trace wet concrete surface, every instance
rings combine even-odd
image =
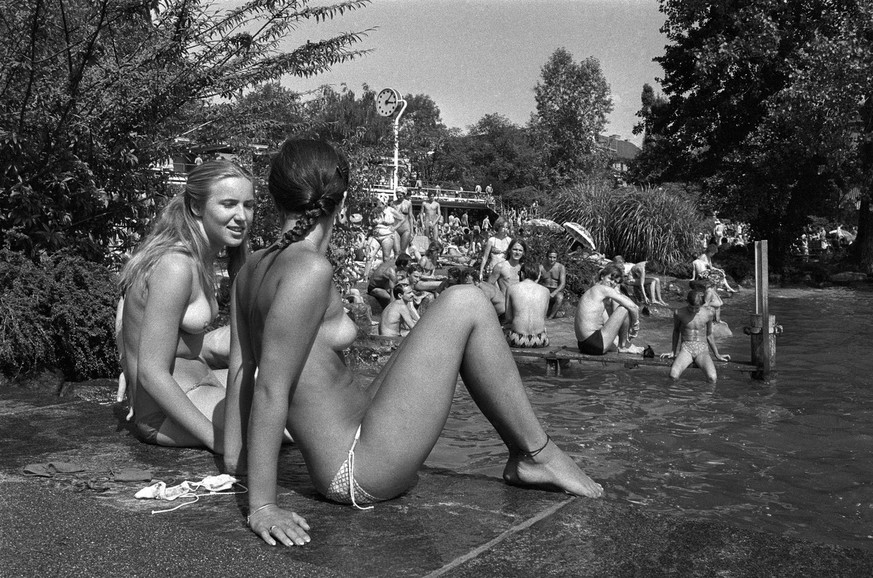
[[[312,543],[302,548],[269,547],[244,527],[245,494],[210,495],[173,512],[151,514],[153,510],[171,508],[180,502],[134,499],[134,494],[150,482],[117,480],[124,470],[149,471],[149,477],[172,485],[219,473],[219,461],[209,452],[192,449],[161,448],[140,443],[127,432],[122,406],[4,386],[0,396],[0,576],[287,576],[762,576],[873,576],[873,552],[808,542],[735,528],[721,523],[647,512],[645,507],[612,501],[573,498],[560,494],[507,487],[495,471],[456,471],[423,467],[418,484],[408,494],[364,512],[324,501],[313,491],[298,451],[292,445],[282,448],[279,504],[296,510],[312,524]],[[27,464],[74,464],[80,471],[37,477],[23,473]],[[111,382],[102,384],[103,398],[112,398]]]

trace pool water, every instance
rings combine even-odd
[[[573,364],[561,377],[545,376],[542,364],[522,364],[522,374],[536,411],[554,439],[577,458],[587,473],[606,487],[606,499],[633,503],[655,512],[687,513],[690,517],[715,519],[745,527],[823,542],[873,549],[873,314],[873,292],[869,288],[771,289],[770,309],[785,332],[777,338],[777,374],[766,383],[738,371],[721,371],[717,385],[707,384],[698,370],[690,369],[674,384],[662,368],[610,369]],[[506,451],[461,385],[447,428],[426,465],[499,476]],[[720,350],[738,360],[749,360],[750,338],[741,331],[754,307],[750,290],[728,301],[721,315],[735,331],[733,337],[719,342]]]

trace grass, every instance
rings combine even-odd
[[[570,221],[578,223],[588,229],[594,238],[597,250],[608,257],[623,255],[627,262],[651,261],[659,270],[669,270],[692,260],[699,249],[697,233],[703,229],[703,219],[692,200],[657,189],[631,187],[615,189],[605,182],[593,181],[561,189],[555,192],[543,208],[543,215],[559,223]]]

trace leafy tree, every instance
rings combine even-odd
[[[631,162],[629,172],[631,179],[640,182],[661,182],[668,181],[673,175],[669,173],[670,169],[670,158],[661,158],[665,154],[669,154],[669,142],[665,140],[666,125],[668,121],[669,101],[662,95],[656,95],[651,85],[645,83],[641,95],[641,109],[635,114],[642,120],[633,127],[633,134],[643,134],[643,148],[648,154],[639,156]]]
[[[279,47],[302,21],[331,19],[366,5],[370,0],[345,0],[314,6],[307,0],[253,0],[221,13],[206,0],[8,0],[0,9],[0,211],[3,244],[31,255],[70,246],[94,259],[102,258],[108,245],[116,242],[123,248],[133,242],[154,211],[155,198],[167,194],[162,177],[149,170],[149,165],[168,156],[177,137],[210,120],[215,109],[195,105],[212,99],[238,97],[244,89],[288,75],[310,76],[364,53],[352,48],[361,38],[361,33],[344,33],[282,52]]]
[[[407,102],[407,107],[400,121],[400,137],[401,155],[409,158],[413,165],[412,170],[427,184],[434,184],[448,179],[450,174],[457,174],[457,171],[447,170],[444,164],[446,153],[444,146],[450,139],[449,130],[442,121],[440,110],[430,96],[422,94],[415,95],[407,94],[404,98]]]
[[[564,48],[558,48],[542,68],[541,81],[535,86],[536,113],[531,122],[541,146],[545,178],[550,185],[560,185],[576,180],[580,175],[602,167],[605,163],[596,145],[596,136],[605,129],[607,115],[613,110],[609,87],[596,58],[590,57],[578,63],[574,62],[571,54]]]
[[[527,129],[514,124],[502,115],[495,113],[486,115],[470,128],[464,140],[466,145],[467,154],[473,168],[470,177],[470,181],[484,185],[491,183],[497,193],[499,193],[538,185],[537,156]]]
[[[857,255],[868,270],[873,270],[873,247],[868,210],[873,162],[870,158],[873,69],[873,10],[865,0],[783,2],[775,0],[735,0],[729,1],[661,0],[661,9],[668,17],[663,29],[672,43],[659,60],[666,73],[662,83],[669,100],[661,109],[650,108],[652,125],[656,138],[647,143],[640,158],[642,177],[700,180],[704,185],[704,196],[713,207],[750,221],[759,237],[770,239],[775,261],[786,254],[791,243],[813,215],[836,217],[838,201],[854,189],[862,193]]]

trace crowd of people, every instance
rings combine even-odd
[[[469,215],[450,213],[446,223],[433,195],[416,216],[411,203],[401,194],[394,203],[378,205],[370,216],[372,236],[360,235],[358,250],[364,261],[366,292],[380,308],[379,333],[402,340],[391,358],[369,385],[348,368],[342,354],[358,336],[358,328],[347,313],[348,301],[361,296],[334,288],[334,269],[325,253],[336,221],[361,222],[360,216],[344,213],[350,170],[344,157],[323,141],[287,140],[272,161],[267,184],[282,226],[279,240],[251,255],[245,250],[255,202],[251,175],[228,160],[208,160],[191,170],[185,190],[165,207],[152,231],[123,269],[117,322],[119,353],[130,404],[132,432],[145,443],[167,446],[200,446],[222,455],[227,473],[248,474],[249,502],[248,527],[268,544],[301,545],[309,542],[310,522],[277,504],[277,475],[280,445],[293,440],[301,452],[313,486],[328,500],[364,509],[408,491],[446,422],[459,375],[508,450],[503,477],[508,484],[561,490],[578,496],[599,497],[604,490],[550,439],[532,409],[509,347],[548,347],[547,319],[562,315],[567,279],[558,249],[550,250],[543,264],[528,259],[528,246],[506,218],[471,225]],[[604,262],[595,283],[580,296],[573,324],[579,352],[588,355],[643,352],[633,341],[640,331],[641,305],[665,305],[659,278],[646,274],[646,262],[627,263],[619,256]],[[695,286],[688,294],[687,307],[676,310],[671,374],[675,379],[694,361],[714,380],[716,374],[708,352],[723,360],[712,337],[712,324],[718,322],[719,288],[733,290],[712,265],[709,249],[695,261]],[[207,333],[217,314],[214,265],[220,253],[228,253],[231,281],[230,325]],[[412,241],[418,231],[430,238],[427,250],[421,254]]]

